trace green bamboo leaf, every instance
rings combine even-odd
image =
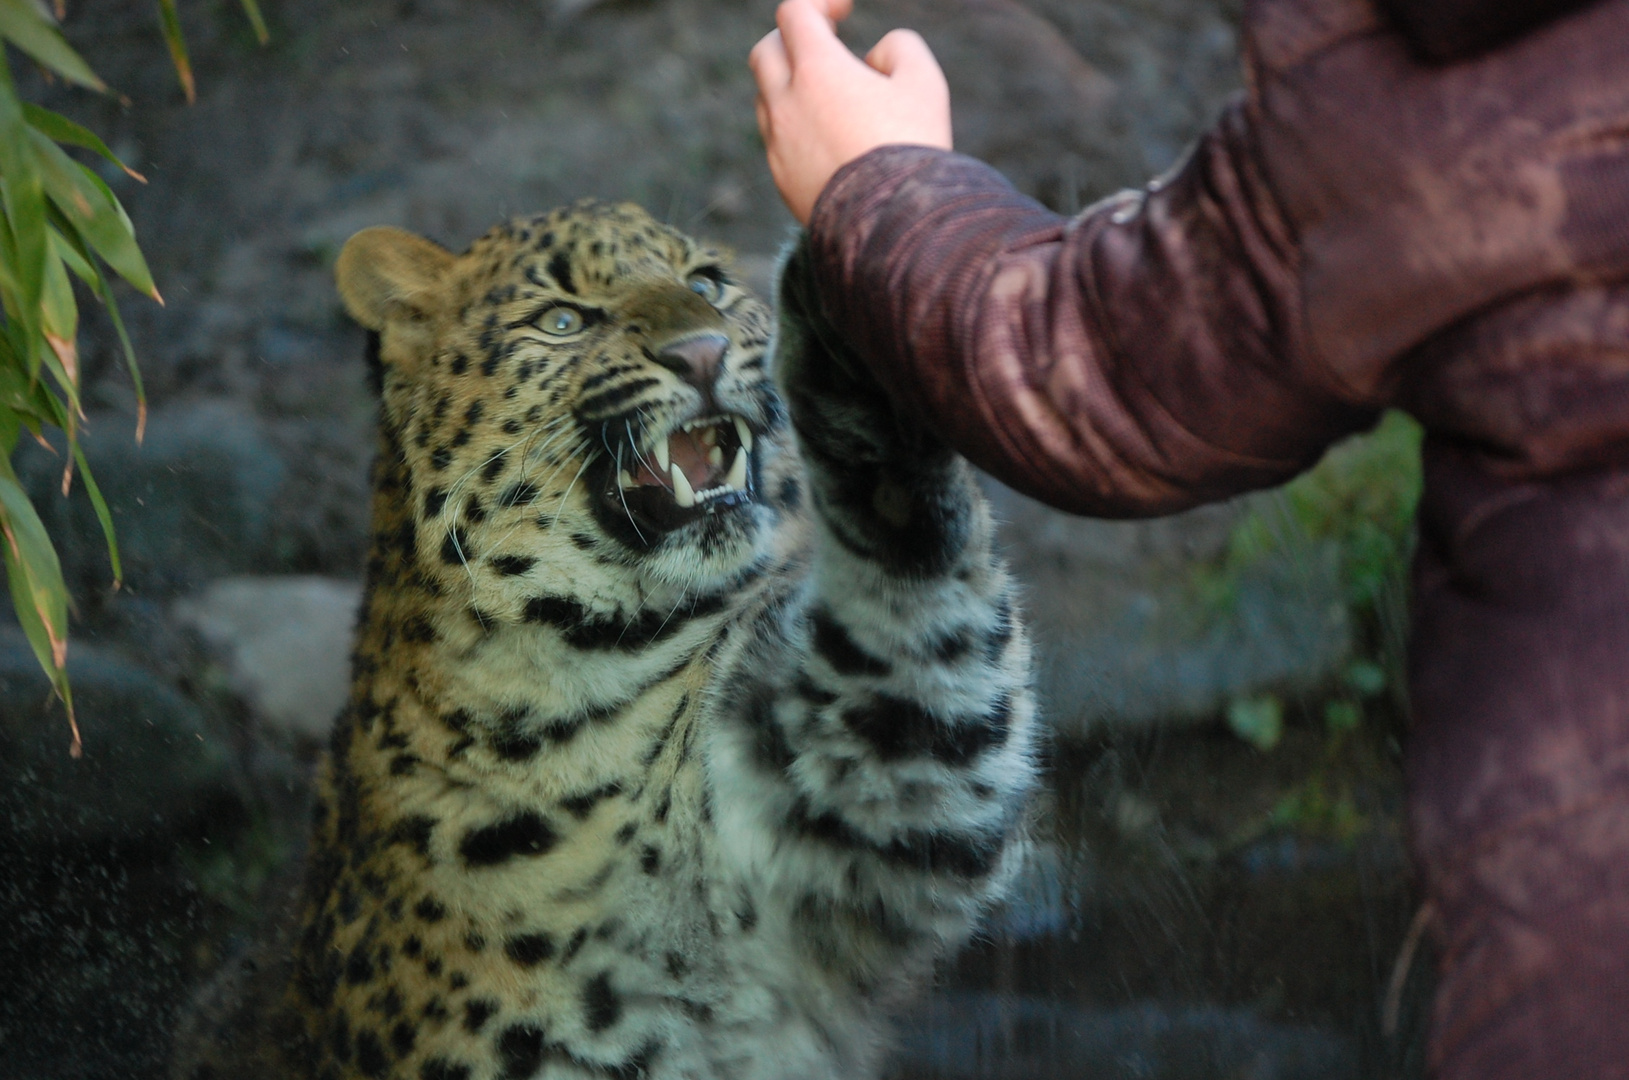
[[[90,264],[90,255],[75,243],[64,236],[56,221],[60,213],[54,206],[48,208],[48,221],[50,225],[48,236],[51,254],[55,257],[62,260],[75,275],[95,292],[98,286],[98,279]]]
[[[29,569],[18,557],[12,543],[9,522],[4,519],[5,509],[0,507],[0,546],[18,620],[42,670],[66,708],[71,732],[70,755],[76,758],[82,755],[82,742],[74,716],[71,690],[65,666],[66,640],[62,639],[62,648],[58,651],[51,627],[32,603],[34,584],[29,576]],[[6,481],[0,478],[0,491],[4,488]]]
[[[265,46],[269,41],[269,31],[258,4],[256,0],[241,0],[242,6],[260,44]]]
[[[111,190],[92,170],[68,157],[50,138],[33,129],[27,129],[32,158],[51,201],[66,219],[72,222],[77,233],[122,277],[139,290],[162,302],[140,249],[135,240],[133,225]]]
[[[65,671],[67,640],[67,593],[56,554],[43,525],[7,461],[0,468],[0,544],[3,548],[13,601],[40,662],[61,693],[66,684]]]
[[[116,591],[122,584],[122,568],[113,521],[108,507],[77,440],[72,445],[72,453],[79,466],[80,474],[103,532],[109,555],[114,580],[112,585]]]
[[[119,159],[95,133],[59,114],[25,101],[22,107],[26,121],[37,130],[58,142],[76,146],[92,151],[140,182],[146,183],[146,178]]]
[[[196,86],[185,41],[174,0],[159,0],[163,34],[187,102],[192,105],[196,100]]]
[[[0,48],[0,179],[8,234],[0,245],[10,260],[17,287],[4,296],[9,331],[15,329],[13,348],[28,361],[30,377],[36,373],[34,343],[40,342],[39,309],[48,245],[45,226],[46,204],[42,181],[30,149],[30,130],[26,124],[4,52]]]
[[[72,342],[77,328],[78,311],[67,269],[62,258],[50,250],[47,257],[42,292],[42,321],[45,334]]]
[[[0,35],[38,62],[68,80],[100,91],[106,89],[105,85],[69,45],[44,12],[27,0],[0,0]]]
[[[106,306],[120,343],[137,398],[138,410],[136,440],[138,444],[143,440],[147,410],[144,387],[136,355],[111,286],[99,263],[90,254],[87,245],[72,222],[53,207],[49,207],[52,219],[64,242],[73,247],[94,274],[93,292]]]

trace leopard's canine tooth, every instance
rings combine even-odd
[[[673,484],[675,501],[680,508],[691,508],[697,503],[695,493],[688,479],[682,469],[675,464],[670,466],[668,470]]]

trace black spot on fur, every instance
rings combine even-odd
[[[475,556],[469,544],[468,537],[461,528],[456,528],[449,532],[443,542],[440,552],[441,561],[448,565],[459,565]]]
[[[374,1078],[383,1078],[389,1067],[389,1061],[378,1035],[371,1030],[364,1029],[357,1032],[355,1038],[355,1061],[358,1069],[363,1075]]]
[[[449,447],[441,446],[432,451],[430,461],[431,467],[438,471],[443,470],[450,464],[452,455]]]
[[[412,1051],[416,1040],[414,1030],[408,1022],[400,1021],[392,1028],[390,1036],[391,1047],[396,1053],[398,1057],[404,1057]]]
[[[547,933],[533,933],[510,938],[504,942],[504,952],[514,962],[524,967],[532,967],[547,961],[553,957],[556,948],[553,940]]]
[[[753,737],[751,748],[758,766],[768,772],[782,773],[789,769],[794,759],[794,754],[781,724],[773,712],[777,694],[768,683],[755,682],[746,689],[743,713]]]
[[[625,845],[631,841],[637,833],[637,823],[629,821],[619,828],[614,835],[615,841],[620,845]]]
[[[411,643],[422,644],[433,643],[436,639],[436,633],[434,628],[427,617],[423,615],[414,615],[403,621],[400,632],[403,641]]]
[[[645,845],[642,849],[640,855],[640,864],[643,872],[649,875],[654,875],[658,872],[660,864],[660,849],[650,845]]]
[[[485,407],[483,401],[477,399],[470,404],[466,410],[464,418],[465,424],[472,427],[480,421],[483,415]]]
[[[610,975],[608,971],[602,971],[583,986],[582,999],[585,1024],[591,1033],[599,1033],[616,1024],[622,1013],[622,1001],[610,985]]]
[[[985,640],[984,646],[986,658],[993,663],[997,661],[1014,633],[1014,622],[1012,614],[1012,604],[1010,598],[1004,596],[1000,602],[996,617],[996,625]]]
[[[465,1015],[463,1021],[463,1027],[471,1033],[478,1033],[488,1020],[499,1012],[500,1006],[498,1001],[486,998],[469,999],[465,1004]]]
[[[469,1065],[451,1062],[444,1058],[438,1057],[426,1060],[420,1067],[420,1080],[470,1080],[472,1071]]]
[[[426,896],[415,905],[414,912],[422,920],[428,923],[436,923],[446,917],[447,912],[445,906],[432,897]]]
[[[874,841],[854,829],[834,813],[814,813],[806,801],[799,798],[788,815],[787,824],[792,831],[813,840],[844,849],[868,851],[890,865],[926,873],[945,873],[969,879],[984,877],[993,870],[1003,845],[996,838],[914,830],[908,830],[887,843]]]
[[[668,611],[643,611],[630,621],[625,622],[593,614],[575,600],[554,596],[533,597],[527,602],[523,615],[525,621],[553,626],[571,646],[585,650],[640,649],[671,637],[695,618],[709,616],[723,609],[725,601],[721,594],[696,597]]]
[[[461,375],[467,371],[469,364],[469,358],[461,352],[455,355],[450,365],[451,372],[455,375]]]
[[[834,619],[829,611],[818,608],[811,617],[814,650],[840,675],[858,675],[887,676],[893,667],[885,660],[874,656],[862,649],[853,639],[846,628]]]
[[[365,944],[358,944],[351,952],[345,964],[345,976],[346,982],[352,985],[358,985],[371,980],[374,974],[374,968]]]
[[[482,468],[481,473],[482,478],[487,484],[493,483],[506,465],[507,450],[500,450],[489,459]]]
[[[539,856],[547,853],[558,842],[558,836],[542,816],[532,812],[526,812],[488,826],[470,830],[460,843],[459,852],[468,866],[475,867],[493,866],[516,856]]]
[[[338,1010],[333,1027],[330,1034],[330,1047],[334,1057],[342,1062],[348,1062],[351,1058],[353,1051],[348,1014],[343,1010]]]
[[[558,251],[552,254],[546,265],[547,272],[559,287],[568,294],[575,295],[577,291],[572,280],[570,261],[565,253]]]
[[[502,555],[492,557],[488,562],[500,576],[516,576],[523,575],[538,563],[536,557],[515,555]]]
[[[383,366],[381,354],[381,333],[371,330],[366,333],[364,356],[369,386],[376,395],[382,394],[383,386]]]
[[[430,841],[437,819],[424,815],[411,815],[398,821],[392,828],[390,835],[391,842],[403,844],[410,847],[421,856],[428,858]]]
[[[519,1080],[532,1077],[541,1067],[544,1054],[545,1032],[535,1025],[524,1024],[507,1027],[496,1040],[496,1049],[506,1080]]]
[[[568,962],[575,956],[587,939],[588,931],[585,926],[580,926],[574,932],[562,953],[562,963]]]
[[[431,518],[437,517],[443,509],[447,495],[446,491],[441,488],[432,488],[425,495],[423,506],[424,517]]]
[[[930,645],[929,650],[932,656],[939,662],[945,664],[953,664],[968,654],[972,647],[972,636],[964,629],[940,637]]]
[[[503,490],[497,501],[499,506],[505,508],[511,508],[515,506],[532,502],[539,493],[538,487],[530,482],[523,481],[511,485]]]
[[[599,803],[620,793],[623,787],[619,782],[613,781],[594,789],[562,799],[559,805],[578,820],[584,820],[592,813],[595,806]]]
[[[963,765],[985,749],[1004,740],[1010,724],[1010,700],[1000,698],[986,716],[947,722],[932,715],[915,702],[886,695],[877,695],[867,703],[844,711],[842,719],[847,728],[870,745],[885,762],[916,756],[928,756],[951,765]]]

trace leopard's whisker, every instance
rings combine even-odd
[[[620,445],[617,450],[616,465],[618,476],[616,482],[619,498],[629,522],[642,543],[646,542],[642,532],[639,528],[627,504],[625,495],[620,480],[622,462],[621,460],[622,450]]]

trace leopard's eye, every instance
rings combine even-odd
[[[562,305],[549,308],[536,318],[535,325],[546,334],[552,337],[570,337],[580,332],[585,325],[581,313],[572,307]]]
[[[686,283],[688,287],[710,303],[716,304],[723,295],[723,284],[719,279],[711,274],[698,271],[688,276]]]

